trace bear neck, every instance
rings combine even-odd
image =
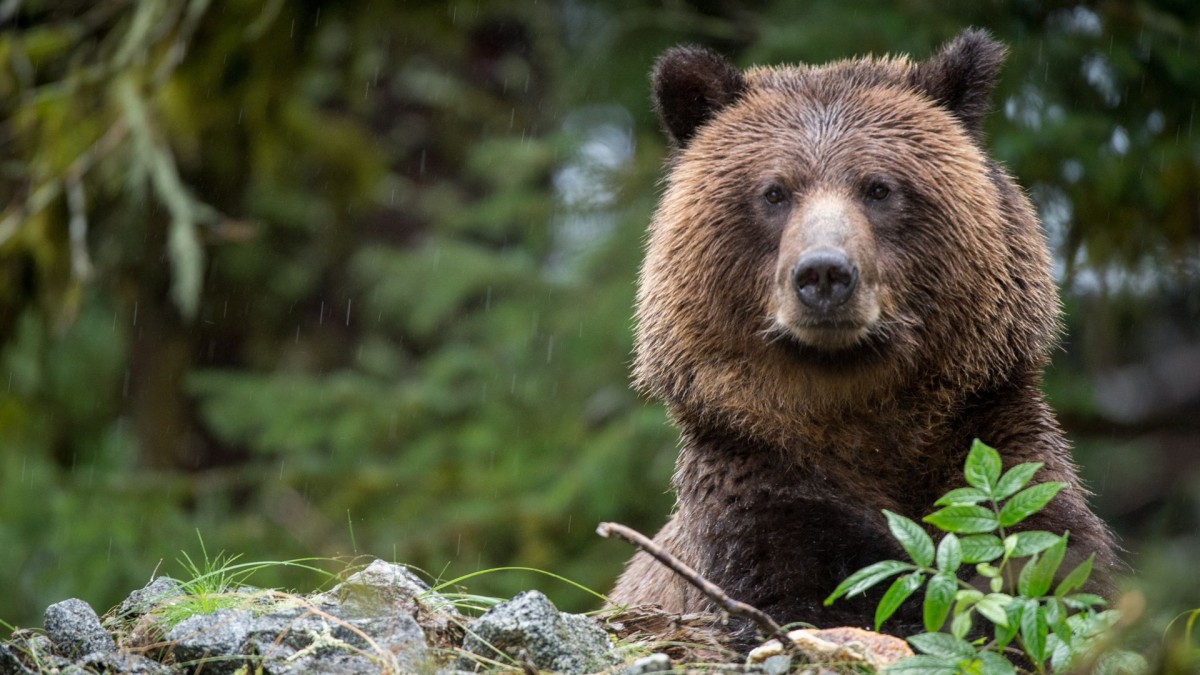
[[[864,405],[814,409],[797,413],[783,429],[777,419],[760,421],[732,420],[717,412],[706,414],[672,414],[681,430],[681,445],[674,482],[680,505],[702,501],[723,490],[745,500],[744,484],[771,486],[764,492],[753,492],[775,506],[790,496],[800,501],[812,500],[814,493],[865,506],[875,515],[882,507],[905,514],[926,510],[941,493],[935,489],[928,494],[913,492],[912,484],[935,485],[941,480],[913,480],[937,466],[939,472],[960,472],[961,462],[946,463],[946,456],[964,455],[975,437],[989,441],[989,416],[998,412],[997,401],[1041,406],[1040,368],[1032,366],[1015,370],[991,386],[969,392],[932,381],[905,394],[877,400]]]

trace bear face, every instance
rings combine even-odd
[[[1028,200],[982,150],[980,126],[1004,49],[981,32],[968,31],[926,62],[914,63],[905,58],[861,59],[820,66],[757,68],[743,74],[709,51],[679,47],[660,58],[653,76],[656,108],[675,147],[662,200],[651,227],[638,295],[635,378],[641,389],[665,400],[678,420],[729,427],[780,445],[795,445],[792,429],[811,434],[811,422],[849,408],[872,409],[906,395],[934,390],[962,397],[1016,371],[1040,371],[1057,330],[1058,305],[1046,245]]]

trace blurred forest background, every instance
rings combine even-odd
[[[415,564],[441,579],[500,565],[538,566],[605,592],[631,550],[593,535],[598,520],[617,520],[651,533],[666,519],[676,438],[660,407],[640,399],[627,387],[634,280],[667,149],[651,111],[646,74],[657,53],[681,41],[710,45],[741,64],[822,61],[865,53],[906,52],[922,59],[967,25],[985,27],[1012,47],[987,128],[989,145],[1034,197],[1056,256],[1069,327],[1046,383],[1104,515],[1119,531],[1158,628],[1177,610],[1200,606],[1200,128],[1200,4],[1187,0],[1088,3],[811,0],[344,2],[256,0],[0,0],[0,590],[0,620],[38,626],[47,603],[82,596],[103,611],[159,571],[177,575],[180,551],[226,550],[247,560],[366,555]],[[499,572],[472,581],[472,591],[506,595],[536,585],[567,609],[595,608],[595,600],[545,577]],[[316,581],[274,569],[251,581],[305,587]]]

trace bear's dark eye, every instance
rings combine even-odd
[[[763,197],[766,202],[772,205],[777,205],[781,203],[786,199],[786,195],[782,189],[777,186],[772,186],[764,190]]]
[[[867,198],[874,201],[884,201],[890,194],[890,189],[887,185],[877,182],[868,186],[866,193]]]

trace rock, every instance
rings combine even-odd
[[[431,590],[428,585],[404,566],[376,559],[364,569],[352,575],[329,591],[313,597],[313,602],[324,609],[328,608],[340,612],[338,616],[374,616],[386,611],[402,611],[412,615],[419,607],[437,604],[419,597]]]
[[[374,622],[383,617],[402,615],[415,619],[423,633],[423,637],[440,646],[460,643],[461,627],[467,621],[448,600],[436,593],[432,593],[428,585],[404,566],[376,560],[363,570],[352,575],[329,591],[311,597],[310,602],[320,610],[347,621],[368,619]],[[388,627],[383,630],[393,632]]]
[[[177,671],[172,668],[140,655],[126,652],[114,652],[110,653],[92,653],[75,663],[61,670],[62,675],[80,675],[96,673],[117,673],[135,675],[168,675]]]
[[[168,631],[163,639],[174,644],[173,651],[177,663],[190,664],[203,660],[205,673],[232,674],[245,663],[245,645],[251,633],[256,618],[252,612],[242,609],[225,609],[206,614],[199,614],[186,618]]]
[[[851,668],[863,666],[879,670],[896,661],[914,654],[904,639],[851,627],[827,629],[804,629],[791,631],[787,634],[794,642],[797,650],[809,663],[836,668]],[[747,666],[764,665],[773,658],[787,654],[778,640],[771,640],[750,652],[747,659]]]
[[[44,628],[59,654],[70,657],[87,655],[96,652],[104,653],[116,651],[116,645],[112,638],[102,626],[95,611],[83,600],[73,598],[51,605],[46,611],[44,617]]]
[[[562,673],[594,673],[618,664],[621,660],[613,653],[608,635],[599,625],[587,617],[559,612],[541,592],[528,591],[494,607],[482,616],[469,623],[462,647],[466,651],[488,659]],[[459,667],[472,670],[478,664],[465,656],[459,659]]]
[[[30,675],[34,672],[27,668],[17,656],[10,647],[4,644],[0,644],[0,675]]]
[[[670,658],[666,654],[656,653],[638,659],[617,672],[616,675],[648,675],[672,672],[672,666]]]
[[[394,672],[416,672],[420,664],[430,659],[423,632],[410,615],[401,613],[387,612],[369,618],[361,617],[344,623],[314,613],[305,607],[260,616],[252,627],[245,651],[258,657],[264,672],[273,674],[318,672],[323,673],[356,673],[381,671],[386,665]]]
[[[131,593],[122,603],[118,611],[121,617],[131,618],[147,613],[171,600],[184,596],[185,592],[178,581],[169,577],[161,576],[154,579],[144,587]]]
[[[37,673],[51,671],[55,668],[62,668],[69,664],[70,660],[56,654],[54,645],[50,638],[40,632],[36,633],[26,629],[13,632],[10,648],[18,658],[24,657],[25,661],[31,665]]]

